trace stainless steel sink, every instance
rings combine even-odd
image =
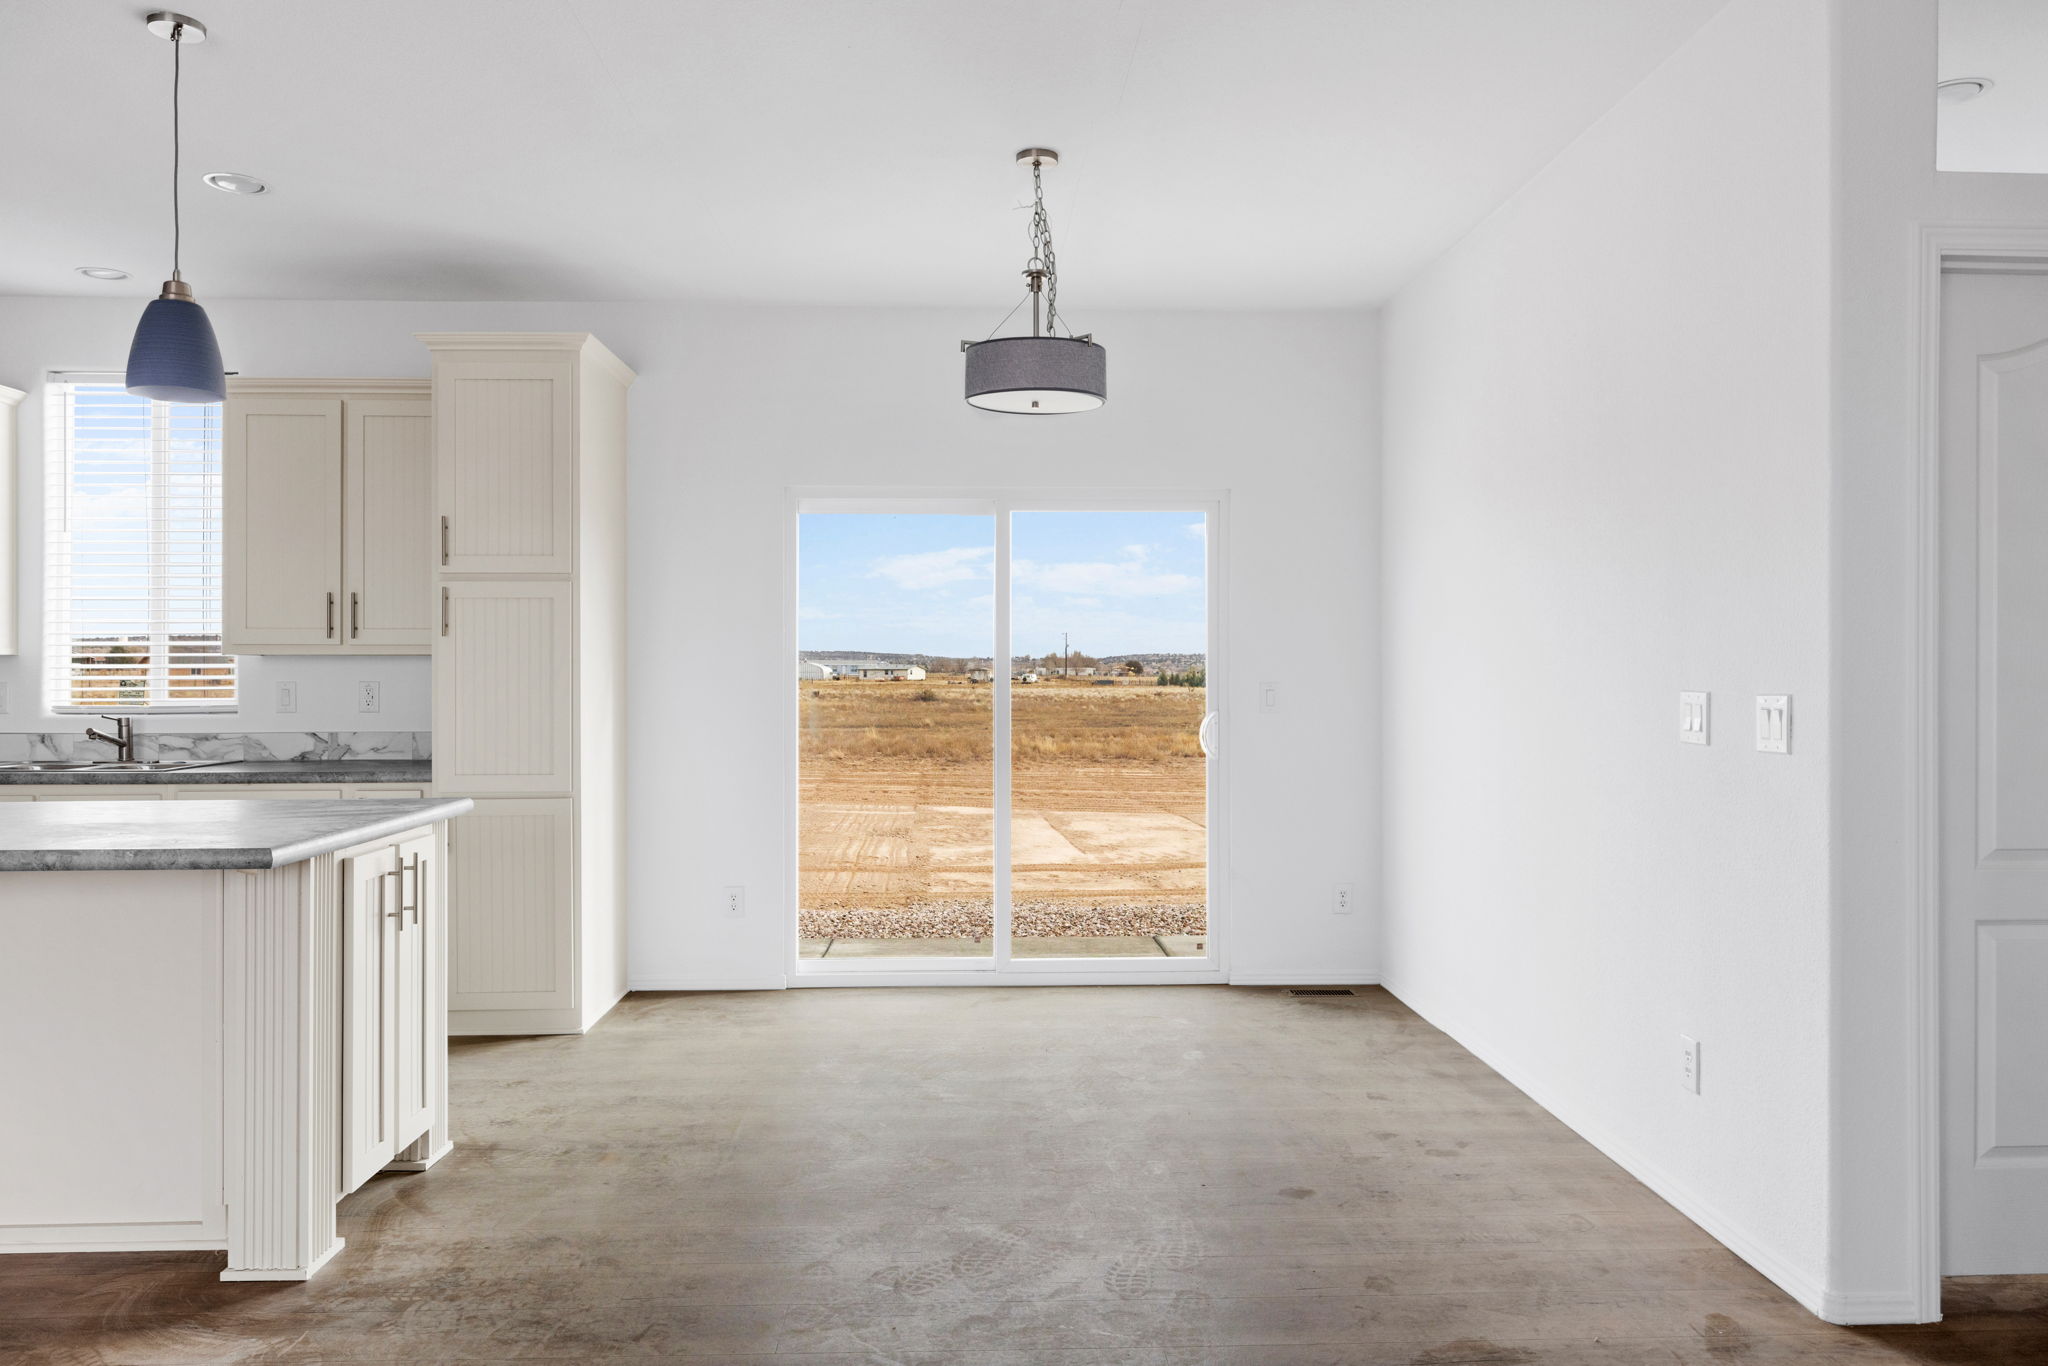
[[[83,772],[170,772],[212,766],[229,761],[183,761],[159,760],[155,761],[25,761],[0,763],[0,772],[41,772],[60,773]]]

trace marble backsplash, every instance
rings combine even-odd
[[[137,729],[135,758],[143,760],[265,761],[278,760],[325,761],[385,759],[430,759],[431,732],[320,732],[170,733]],[[107,760],[117,757],[112,743],[89,740],[81,733],[14,733],[0,733],[0,762],[30,760]]]

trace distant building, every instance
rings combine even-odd
[[[1040,674],[1034,671],[1025,671],[1013,675],[1013,681],[1023,683],[1034,684],[1040,681]]]
[[[798,660],[797,676],[800,681],[815,681],[828,680],[834,678],[834,670],[826,664],[808,660]]]
[[[984,683],[992,681],[993,671],[990,667],[976,666],[969,669],[967,675],[971,683]]]
[[[923,680],[928,676],[924,667],[913,664],[888,663],[867,661],[843,667],[839,671],[841,676],[849,676],[867,680],[892,681],[912,681]]]

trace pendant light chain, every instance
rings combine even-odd
[[[1041,163],[1035,158],[1032,162],[1034,190],[1034,210],[1029,231],[1033,255],[1027,263],[1027,270],[1042,270],[1045,274],[1047,303],[1046,314],[1046,335],[1056,335],[1058,324],[1056,260],[1048,217],[1043,199]]]
[[[180,181],[181,145],[180,112],[182,40],[184,26],[180,23],[173,26],[171,37],[174,55],[173,114],[173,137],[174,141],[173,172],[174,265],[171,279],[181,281],[181,236]]]

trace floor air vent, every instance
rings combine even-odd
[[[1296,988],[1283,990],[1283,994],[1292,997],[1351,997],[1357,994],[1352,988]]]

